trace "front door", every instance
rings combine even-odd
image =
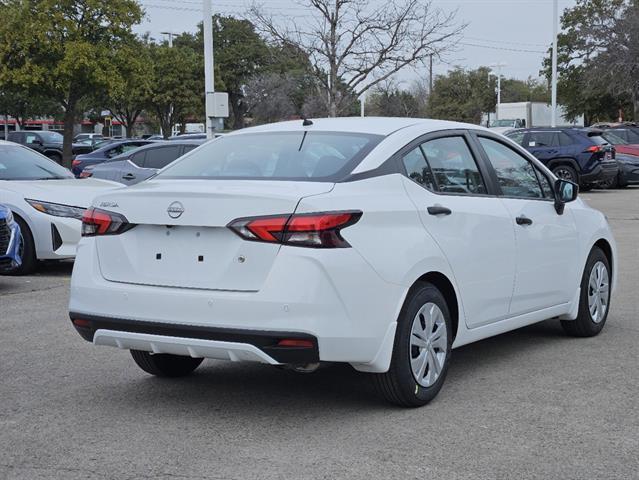
[[[466,323],[469,328],[485,325],[507,317],[513,289],[515,269],[515,239],[511,216],[502,201],[489,190],[482,171],[475,159],[468,142],[469,138],[464,132],[452,136],[426,137],[424,141],[410,147],[402,157],[402,162],[409,179],[405,179],[406,190],[418,210],[427,235],[431,235],[443,252],[454,274],[466,315]]]
[[[557,213],[554,206],[554,196],[551,179],[524,156],[506,144],[493,138],[479,136],[478,138],[488,160],[494,168],[501,191],[503,203],[511,215],[516,234],[517,254],[515,285],[509,315],[515,316],[568,302],[572,300],[578,287],[577,232],[573,217],[567,210],[562,216]]]

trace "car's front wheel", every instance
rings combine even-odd
[[[425,405],[437,395],[443,384],[448,368],[451,350],[452,334],[450,313],[444,297],[436,287],[428,283],[423,283],[411,291],[399,316],[390,368],[388,372],[380,374],[373,374],[373,382],[380,395],[391,403],[406,407],[415,407]]]
[[[204,358],[196,358],[167,354],[153,354],[149,352],[134,350],[130,350],[131,354],[135,362],[141,369],[150,374],[162,377],[180,377],[188,375],[194,371],[202,362]]]
[[[608,315],[610,304],[610,287],[611,271],[608,259],[600,248],[594,246],[588,258],[581,282],[581,290],[577,320],[562,320],[561,325],[568,334],[580,337],[588,337],[597,335],[603,328]]]

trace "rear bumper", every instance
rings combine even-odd
[[[162,353],[240,361],[256,361],[272,364],[305,364],[319,362],[319,356],[316,338],[311,335],[295,332],[283,332],[231,329],[189,325],[137,321],[78,314],[71,311],[70,317],[75,328],[84,339],[95,344]],[[304,340],[313,345],[308,347],[278,347],[278,342],[285,339]]]
[[[87,319],[90,323],[87,331],[79,330],[83,337],[99,345],[92,336],[101,331],[129,333],[179,338],[186,347],[194,340],[230,342],[255,347],[277,363],[345,362],[368,371],[385,371],[388,367],[377,356],[395,323],[408,287],[385,282],[353,248],[328,250],[282,247],[262,288],[256,292],[229,291],[138,285],[108,281],[102,277],[94,239],[86,238],[80,241],[72,278],[69,309],[73,318]],[[279,339],[311,339],[315,350],[294,351],[275,348]],[[129,348],[125,341],[122,348]],[[147,351],[152,351],[147,342]]]
[[[619,169],[617,165],[616,161],[608,161],[606,162],[602,162],[594,168],[591,172],[580,175],[580,179],[582,183],[590,184],[594,183],[598,183],[614,178],[618,173]]]

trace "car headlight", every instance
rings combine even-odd
[[[72,218],[81,220],[85,210],[85,208],[78,207],[30,199],[25,199],[25,201],[31,205],[35,209],[43,213],[54,216]]]

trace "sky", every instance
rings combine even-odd
[[[435,75],[442,74],[455,66],[470,68],[500,63],[505,63],[501,73],[507,78],[525,79],[531,76],[537,78],[547,48],[552,44],[552,16],[553,0],[432,0],[433,5],[447,11],[456,10],[458,22],[468,24],[455,52],[450,52],[444,62],[436,63],[433,68]],[[136,29],[138,33],[150,32],[155,39],[167,38],[161,32],[171,31],[175,32],[194,31],[198,22],[202,20],[202,0],[139,0],[146,11],[146,17]],[[308,18],[309,12],[293,0],[260,0],[264,10],[278,16],[294,17],[301,24]],[[251,4],[250,0],[212,0],[213,13],[242,16]],[[406,83],[416,79],[428,77],[428,68],[424,65],[401,72],[397,81]],[[560,12],[575,5],[576,0],[558,0]],[[370,0],[371,5],[380,4],[388,0]]]

